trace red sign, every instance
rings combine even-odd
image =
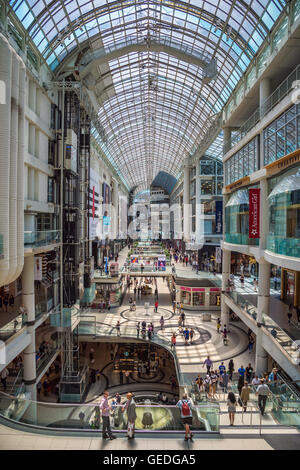
[[[255,239],[260,238],[260,191],[259,187],[254,189],[249,189],[249,239]]]
[[[219,288],[210,288],[210,292],[220,292],[221,289]]]
[[[204,291],[205,293],[205,288],[193,288],[192,291],[195,292],[203,292]]]
[[[185,291],[186,291],[190,292],[191,290],[191,288],[187,287],[180,286],[180,290]]]

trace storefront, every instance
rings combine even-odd
[[[191,310],[203,309],[208,310],[219,310],[221,302],[221,288],[214,285],[210,280],[206,279],[193,280],[189,279],[176,279],[176,301],[182,303],[184,308]]]
[[[96,292],[94,304],[93,303],[92,308],[96,308],[101,302],[105,302],[109,301],[111,306],[112,307],[116,307],[120,306],[121,301],[123,292],[126,288],[126,284],[123,279],[119,278],[116,279],[106,278],[107,279],[95,280],[96,284]]]
[[[295,306],[298,306],[300,302],[300,272],[295,271],[282,268],[281,273],[281,298],[287,305],[291,304]]]

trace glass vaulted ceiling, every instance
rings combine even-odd
[[[210,119],[221,110],[288,1],[282,0],[228,0],[154,1],[128,0],[124,1],[86,0],[10,0],[10,5],[49,66],[53,71],[62,70],[64,63],[81,51],[94,51],[101,47],[105,52],[118,48],[121,42],[131,43],[152,42],[163,44],[172,43],[187,48],[191,55],[202,54],[217,62],[217,75],[208,83],[203,80],[203,67],[163,49],[132,50],[113,58],[108,55],[106,63],[97,68],[102,81],[102,93],[98,93],[99,103],[99,119],[106,133],[106,149],[130,187],[137,186],[139,190],[147,189],[160,170],[177,177],[183,160],[201,141],[209,126]]]

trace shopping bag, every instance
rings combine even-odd
[[[128,424],[127,433],[128,437],[133,437],[134,431],[134,423],[130,422],[128,422]]]

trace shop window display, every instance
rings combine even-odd
[[[194,292],[193,295],[193,305],[196,306],[203,306],[205,303],[205,292]]]
[[[244,190],[239,190],[233,193],[230,198],[225,207],[225,242],[246,245],[259,245],[259,239],[249,239],[249,198],[248,189],[242,189]]]
[[[267,249],[275,253],[300,258],[300,168],[296,174],[295,169],[293,175],[289,172],[281,177],[270,180],[268,189],[272,189],[268,197],[269,207],[269,232],[267,245]]]

